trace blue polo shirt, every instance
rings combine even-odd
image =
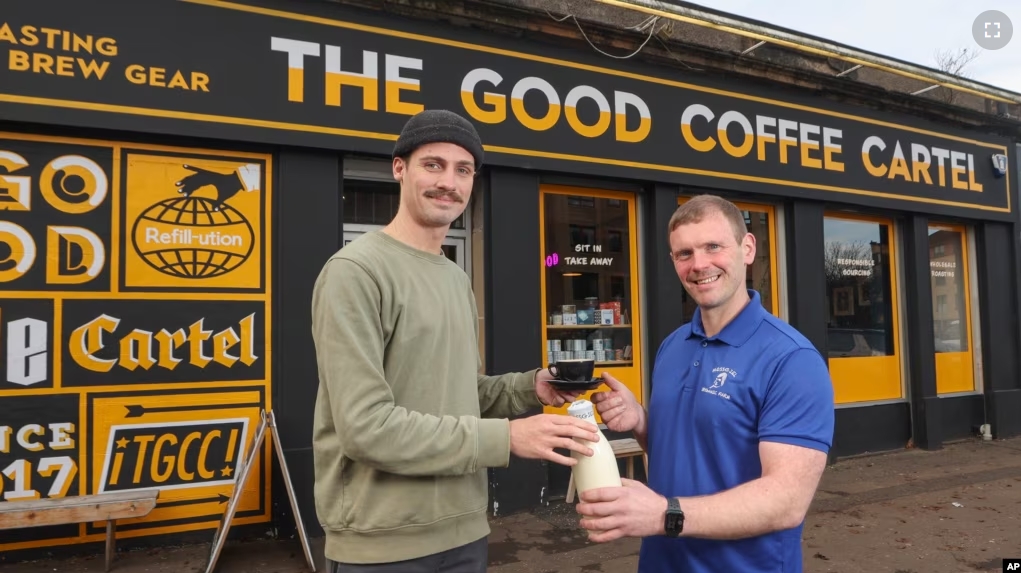
[[[704,496],[726,490],[762,476],[758,448],[760,441],[772,441],[827,451],[831,445],[834,420],[833,388],[825,361],[811,343],[795,329],[767,312],[762,306],[757,291],[749,290],[751,301],[736,318],[714,337],[705,336],[698,309],[690,322],[670,334],[659,347],[654,366],[648,425],[649,488],[668,497]],[[740,540],[654,537],[644,538],[640,553],[639,573],[706,573],[739,572],[800,573],[802,569],[801,537],[803,524],[795,528]]]

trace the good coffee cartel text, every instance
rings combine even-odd
[[[80,125],[98,125],[99,116],[75,111],[102,104],[107,112],[131,114],[141,130],[151,117],[191,119],[159,123],[162,132],[228,137],[385,153],[409,116],[423,109],[456,109],[475,122],[488,149],[487,164],[516,166],[543,162],[544,168],[717,187],[724,178],[729,189],[827,198],[834,193],[855,195],[865,201],[896,199],[948,209],[980,210],[985,217],[1009,217],[1008,176],[1000,176],[992,159],[1007,154],[1008,140],[996,136],[959,131],[903,115],[869,112],[816,97],[811,98],[698,77],[691,83],[668,78],[663,70],[636,63],[621,68],[585,53],[550,48],[538,53],[523,52],[496,37],[453,28],[443,34],[411,24],[366,20],[335,5],[306,5],[307,14],[290,13],[292,6],[261,0],[248,4],[208,4],[159,0],[141,4],[114,0],[104,15],[70,0],[53,0],[45,7],[29,0],[14,0],[6,5],[0,44],[0,99],[20,106],[0,105],[0,117],[13,118],[35,106],[58,105]],[[196,23],[174,31],[136,23],[163,21]],[[154,100],[132,83],[180,88],[159,90],[164,97]],[[98,69],[110,61],[106,75],[57,72],[83,66]],[[229,33],[201,23],[224,18],[233,22]],[[35,61],[37,51],[70,60]],[[129,71],[127,56],[144,70]],[[67,103],[86,92],[89,101]],[[190,38],[184,45],[177,40],[182,32]]]

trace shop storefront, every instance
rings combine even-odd
[[[397,208],[398,190],[390,175],[389,151],[407,117],[426,107],[453,109],[475,121],[488,157],[470,206],[445,240],[445,253],[472,277],[481,315],[480,349],[487,372],[531,369],[563,356],[590,356],[645,400],[658,344],[694,312],[669,259],[666,226],[677,205],[699,192],[719,193],[739,203],[759,248],[747,278],[767,310],[797,326],[827,357],[836,393],[836,455],[943,443],[989,426],[996,437],[1021,434],[1018,148],[1012,139],[894,111],[881,111],[768,85],[694,75],[632,61],[622,65],[591,53],[355,10],[332,2],[109,1],[99,10],[70,0],[16,0],[0,14],[0,329],[0,502],[159,487],[160,502],[150,516],[118,528],[127,543],[165,543],[163,535],[209,540],[261,407],[275,410],[305,520],[313,535],[311,417],[318,382],[309,313],[312,284],[326,258],[360,233],[386,224]],[[514,460],[509,468],[491,470],[492,511],[501,514],[534,506],[566,491],[567,472],[544,464]],[[235,526],[288,528],[288,505],[267,443],[239,507]],[[0,552],[103,541],[102,523],[22,530],[0,537]]]

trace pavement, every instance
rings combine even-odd
[[[936,452],[913,449],[841,460],[827,468],[806,521],[803,539],[805,572],[859,572],[920,573],[934,571],[949,573],[1001,572],[1003,558],[1021,558],[1021,438],[987,441],[969,440],[948,444]],[[573,506],[556,500],[533,511],[491,519],[489,573],[635,573],[640,540],[624,539],[604,544],[592,544],[578,527]],[[218,559],[217,573],[299,573],[308,571],[297,539],[228,542]],[[209,544],[121,552],[112,571],[118,573],[191,573],[204,571]],[[104,571],[102,553],[93,556],[0,565],[1,573],[29,573],[57,572],[94,573]],[[317,558],[317,571],[323,571],[321,538],[313,541],[313,553]]]

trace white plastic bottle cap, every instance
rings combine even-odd
[[[584,399],[580,399],[572,403],[567,409],[568,414],[573,417],[590,422],[595,423],[594,409],[592,402]]]

